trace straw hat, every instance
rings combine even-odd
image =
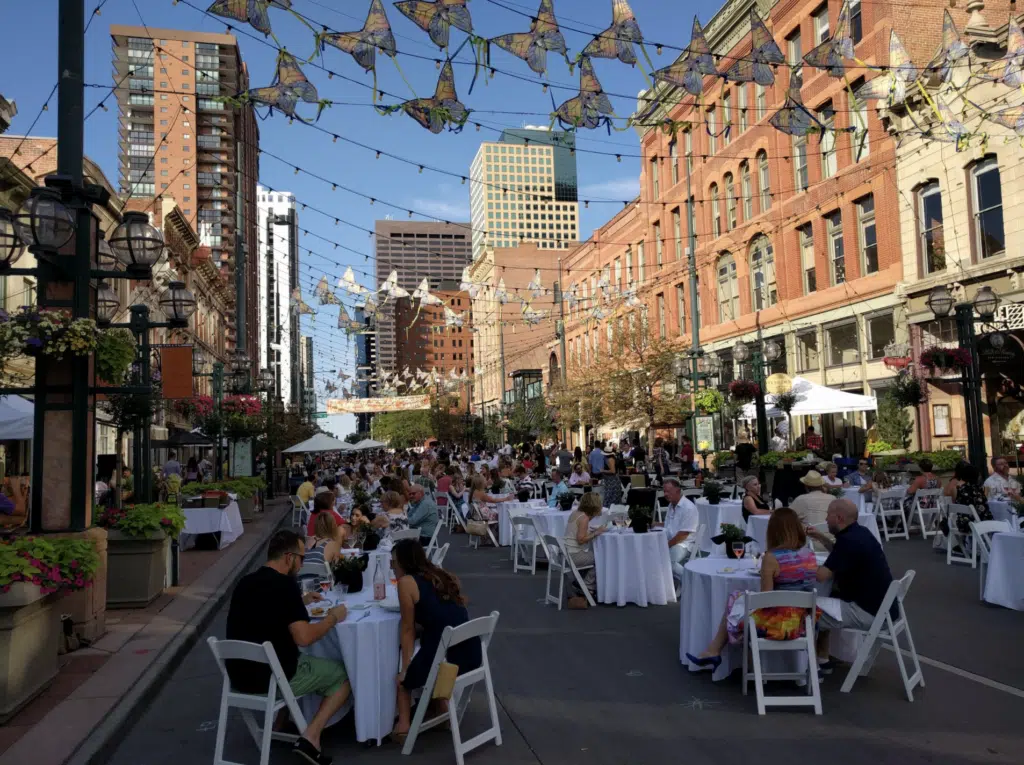
[[[817,470],[809,470],[806,475],[800,478],[800,482],[809,487],[819,487],[823,486],[823,477]]]

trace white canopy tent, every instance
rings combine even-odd
[[[797,396],[797,403],[791,411],[791,416],[814,415],[848,412],[877,411],[877,399],[873,397],[836,390],[815,383],[798,376],[793,378],[792,390]],[[774,406],[775,396],[770,394],[765,397],[767,417],[785,417],[785,413]],[[743,407],[741,419],[756,419],[756,406],[752,401]]]
[[[0,440],[24,440],[33,439],[34,403],[20,396],[1,396],[0,401]]]
[[[356,450],[380,449],[388,447],[386,443],[381,442],[370,439],[365,439],[357,443],[350,448]]]
[[[284,453],[303,453],[337,451],[348,451],[353,448],[350,444],[332,437],[326,434],[321,433],[314,436],[309,439],[284,450]]]

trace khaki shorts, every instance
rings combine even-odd
[[[324,697],[330,696],[339,691],[348,680],[347,671],[341,662],[305,655],[300,655],[295,673],[289,682],[292,692],[296,698],[309,694],[314,694]]]

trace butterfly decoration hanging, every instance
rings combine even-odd
[[[528,325],[533,326],[550,317],[550,311],[546,310],[539,310],[533,309],[529,302],[523,301],[522,308],[522,315],[523,321]]]
[[[725,79],[741,82],[754,82],[764,87],[774,84],[775,76],[772,67],[785,63],[786,58],[754,8],[750,12],[752,47],[749,57],[738,60],[725,73]]]
[[[854,44],[851,34],[850,13],[849,0],[844,0],[839,13],[835,28],[830,37],[825,40],[806,54],[803,58],[804,62],[813,67],[827,72],[831,77],[838,78],[844,77],[845,69],[844,61],[855,57]]]
[[[501,277],[497,286],[494,292],[494,298],[502,305],[506,304],[512,300],[512,295],[507,291],[503,276]]]
[[[682,88],[692,95],[699,96],[703,93],[704,76],[718,75],[709,43],[696,16],[693,21],[691,40],[681,58],[670,66],[654,71],[651,78],[656,82],[662,82],[670,86]]]
[[[546,71],[547,51],[560,53],[568,59],[568,53],[565,40],[559,28],[553,9],[553,0],[541,0],[540,6],[531,24],[529,32],[505,34],[490,39],[489,42],[525,61],[533,72],[544,75]]]
[[[996,123],[1013,130],[1017,136],[1024,138],[1024,106],[1014,106],[999,111],[987,113],[986,118]]]
[[[464,326],[464,313],[457,313],[447,306],[444,307],[445,327],[451,327],[460,328]]]
[[[399,11],[428,34],[432,42],[442,49],[447,48],[449,43],[450,27],[453,26],[469,34],[473,34],[473,26],[471,16],[466,4],[467,0],[405,0],[393,3]]]
[[[412,293],[412,299],[418,301],[416,313],[410,323],[410,327],[415,324],[424,305],[433,306],[443,306],[444,302],[438,297],[430,293],[428,280],[425,276]]]
[[[958,152],[966,147],[970,134],[961,118],[955,115],[940,93],[935,95],[934,102],[938,116],[939,128],[929,132],[929,137],[945,142],[954,143]]]
[[[353,295],[365,295],[369,294],[369,290],[356,281],[352,267],[348,267],[339,281],[337,287]]]
[[[1015,18],[1011,15],[1008,26],[1007,47],[1006,54],[1001,62],[996,62],[999,81],[1010,87],[1024,87],[1024,33]]]
[[[578,289],[578,285],[574,282],[570,284],[569,290],[564,293],[564,298],[567,304],[567,307],[570,311],[576,308],[580,301],[577,293]]]
[[[215,0],[206,11],[211,14],[248,24],[266,36],[273,36],[269,15],[269,8],[273,7],[283,10],[289,11],[308,26],[308,23],[292,10],[292,0]]]
[[[539,268],[534,270],[535,272],[533,279],[525,288],[529,291],[532,298],[537,298],[547,294],[547,290],[544,288],[540,269]]]
[[[917,73],[895,31],[891,31],[889,45],[889,68],[879,76],[869,81],[857,89],[854,94],[857,101],[876,100],[885,101],[889,107],[903,103],[906,99],[908,86],[916,80]]]
[[[593,58],[617,59],[623,63],[633,66],[638,62],[633,43],[643,45],[643,36],[633,11],[626,0],[612,0],[612,24],[602,32],[595,34],[594,39],[587,44],[578,56],[578,60]]]
[[[296,57],[282,49],[278,55],[275,79],[271,86],[250,89],[242,95],[241,100],[270,107],[270,115],[275,108],[291,118],[307,121],[296,113],[296,106],[300,100],[307,103],[318,104],[317,118],[328,103],[319,100],[316,88],[308,80],[298,64]]]
[[[330,289],[326,275],[324,275],[318,283],[315,289],[314,294],[318,297],[320,305],[341,305],[341,301],[337,297]]]
[[[932,61],[928,63],[927,70],[939,73],[939,82],[944,83],[950,83],[957,87],[961,87],[966,84],[971,75],[969,62],[970,56],[970,48],[962,41],[948,8],[944,13],[941,45]]]
[[[364,333],[365,328],[364,324],[351,318],[343,304],[339,311],[337,327],[345,332],[347,336]]]
[[[612,105],[608,97],[604,92],[594,72],[593,65],[587,57],[579,61],[580,75],[580,93],[557,107],[552,115],[552,123],[556,120],[565,128],[584,129],[595,129],[604,124],[611,129],[611,117],[614,113]]]
[[[376,98],[376,50],[394,59],[398,56],[395,38],[385,12],[382,0],[372,0],[366,20],[362,29],[352,32],[331,33],[321,32],[317,37],[318,49],[323,51],[326,44],[350,54],[365,71],[374,73],[374,98]]]
[[[378,293],[384,293],[385,302],[390,298],[398,299],[400,298],[409,297],[410,293],[406,290],[398,285],[398,275],[396,270],[393,270],[379,289]]]
[[[369,294],[363,295],[360,303],[356,305],[356,308],[361,309],[365,315],[372,317],[376,317],[379,311],[379,304],[373,296]]]
[[[342,380],[343,382],[352,378],[343,369],[338,371],[338,379]]]
[[[632,285],[622,293],[623,303],[627,308],[635,308],[641,306],[642,302],[638,296],[636,287]]]
[[[589,313],[589,319],[595,321],[599,321],[603,320],[611,315],[611,310],[598,305],[593,308]]]
[[[802,86],[802,71],[799,67],[790,72],[790,80],[784,105],[770,117],[769,121],[771,125],[781,132],[795,136],[804,136],[812,132],[821,132],[826,129],[823,125],[804,105],[801,92]]]
[[[480,291],[481,285],[475,282],[471,279],[469,266],[465,266],[463,270],[460,283],[459,290],[467,293],[471,299],[475,299]]]
[[[456,92],[452,65],[449,59],[442,68],[433,98],[417,98],[392,106],[378,106],[377,110],[382,114],[389,114],[402,110],[429,131],[436,134],[441,133],[446,126],[453,132],[460,132],[468,119],[470,112],[459,100]]]
[[[301,288],[297,287],[292,290],[290,301],[290,306],[293,312],[298,316],[305,315],[315,315],[316,311],[302,299]]]

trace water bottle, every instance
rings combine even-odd
[[[378,559],[373,576],[373,592],[375,601],[380,601],[385,599],[386,595],[386,579],[383,568]]]

